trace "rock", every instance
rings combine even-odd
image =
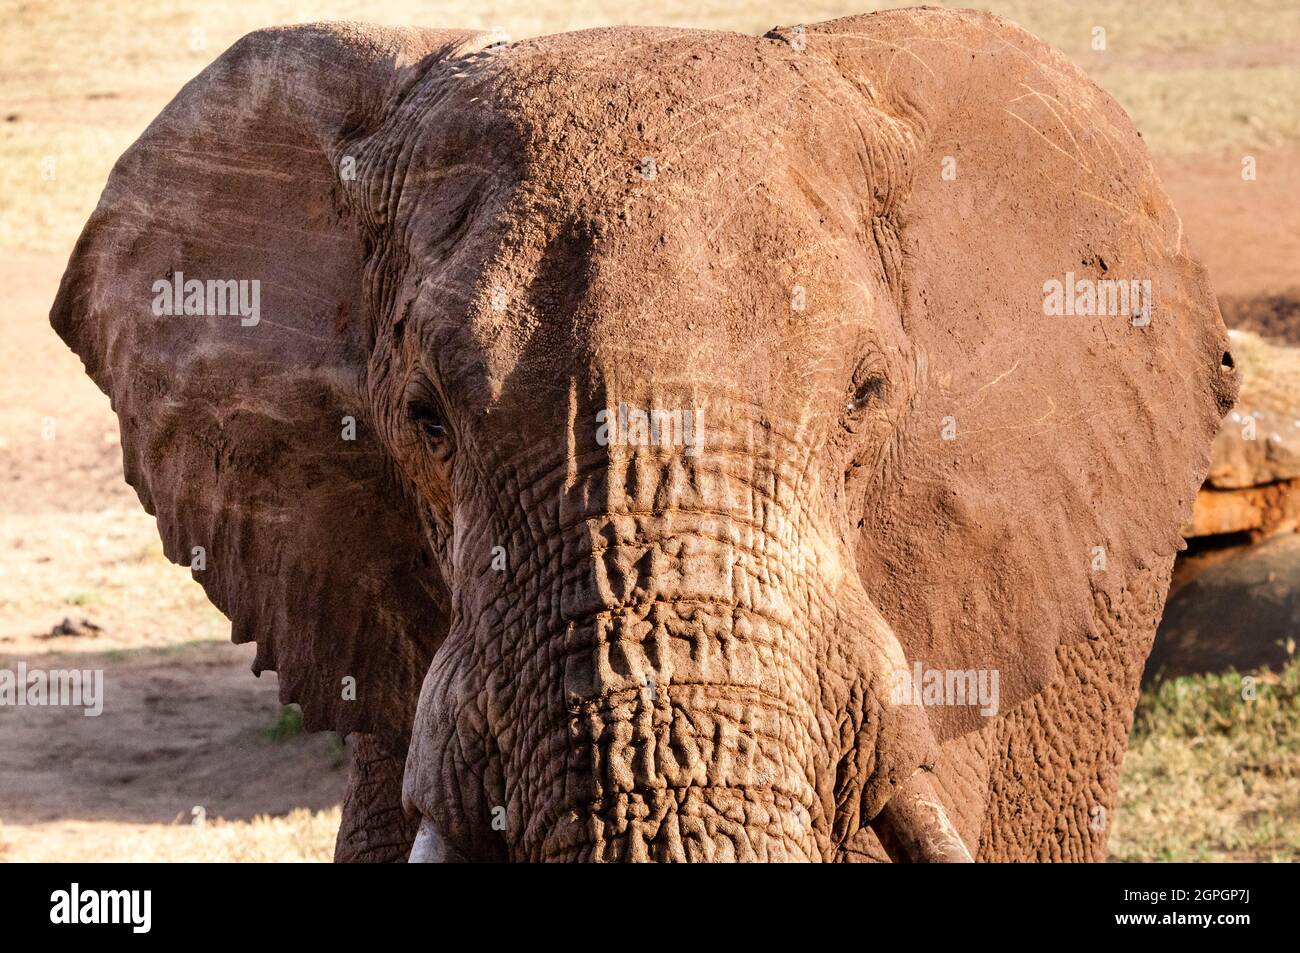
[[[1277,339],[1293,345],[1300,345],[1300,287],[1276,294],[1224,295],[1219,297],[1219,303],[1225,323],[1231,328],[1245,329],[1268,338]]]
[[[67,636],[78,637],[97,637],[102,630],[101,626],[83,617],[79,623],[65,617],[63,621],[52,628],[46,638],[63,637]]]
[[[1145,678],[1218,672],[1233,668],[1240,672],[1262,667],[1278,670],[1287,660],[1300,636],[1300,534],[1288,533],[1272,537],[1259,545],[1244,548],[1209,566],[1171,594],[1147,666]]]
[[[1147,680],[1158,674],[1170,676],[1282,666],[1300,632],[1300,520],[1300,348],[1244,331],[1232,330],[1232,358],[1243,378],[1238,404],[1224,420],[1212,447],[1209,473],[1182,534],[1193,543],[1176,564],[1166,608],[1146,670]]]
[[[1300,478],[1300,396],[1295,383],[1300,380],[1300,348],[1268,341],[1249,332],[1234,329],[1231,334],[1233,359],[1242,376],[1242,386],[1237,404],[1224,421],[1212,447],[1207,486],[1219,489],[1237,489]]]
[[[1192,518],[1183,528],[1182,533],[1186,538],[1246,533],[1264,536],[1295,530],[1300,524],[1300,479],[1264,485],[1228,490],[1203,488],[1194,502]]]

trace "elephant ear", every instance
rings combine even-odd
[[[1151,638],[1180,531],[1207,470],[1211,441],[1238,387],[1227,338],[1205,271],[1189,256],[1179,219],[1159,185],[1140,136],[1122,109],[1060,54],[1008,22],[985,14],[925,9],[857,16],[807,28],[805,54],[828,60],[859,90],[876,123],[890,128],[906,156],[878,196],[872,231],[884,247],[885,270],[914,369],[911,406],[899,424],[903,446],[867,503],[859,561],[866,587],[901,639],[912,665],[928,670],[997,672],[1002,713],[1050,683],[1057,674],[1057,647],[1119,629]],[[1150,282],[1149,314],[1054,314],[1050,291],[1084,279]],[[941,739],[985,725],[978,705],[930,708],[931,723]]]
[[[367,189],[380,190],[381,175],[366,177],[366,157],[381,151],[367,140],[398,101],[443,61],[485,43],[481,34],[323,25],[266,30],[246,36],[183,89],[120,160],[75,248],[51,313],[51,323],[111,399],[120,421],[126,478],[157,522],[168,559],[190,566],[212,602],[231,619],[233,641],[259,643],[253,671],[277,670],[282,701],[301,703],[307,726],[406,738],[425,669],[445,629],[445,595],[425,548],[419,518],[392,476],[368,413],[365,379],[375,332],[373,302],[365,292],[374,244],[364,227]],[[180,284],[181,296],[179,314],[169,288]]]

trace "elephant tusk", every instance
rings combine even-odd
[[[971,863],[973,857],[948,817],[930,782],[928,773],[922,768],[904,783],[871,823],[888,855],[897,862],[926,863]]]
[[[453,859],[442,837],[438,832],[432,821],[426,817],[421,820],[408,860],[409,863],[445,863]]]

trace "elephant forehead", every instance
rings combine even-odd
[[[863,100],[826,61],[796,51],[783,41],[704,31],[623,28],[577,32],[530,40],[467,58],[454,74],[455,118],[443,111],[429,120],[438,126],[452,120],[482,133],[490,128],[514,150],[516,170],[557,207],[569,204],[617,215],[628,188],[654,183],[654,193],[686,210],[695,207],[711,208],[720,199],[739,197],[732,189],[737,180],[754,186],[783,173],[792,163],[811,169],[812,181],[825,169],[852,175],[861,171]],[[857,197],[826,195],[825,201],[857,207]]]
[[[531,399],[575,379],[612,387],[616,381],[708,381],[753,401],[769,391],[810,396],[820,375],[835,376],[851,353],[845,341],[873,323],[882,301],[863,250],[816,232],[786,210],[751,198],[745,210],[732,209],[733,228],[712,236],[671,215],[633,214],[609,228],[590,218],[529,225],[541,233],[539,240],[503,246],[478,276],[479,292],[465,322],[451,316],[448,335],[483,361],[487,386],[499,397],[512,381]]]
[[[427,285],[432,314],[443,317],[441,343],[456,344],[457,363],[482,368],[483,403],[493,403],[513,381],[534,398],[579,377],[609,378],[608,369],[634,365],[647,377],[732,379],[751,395],[772,387],[806,394],[820,366],[836,375],[845,352],[827,326],[860,324],[876,312],[882,275],[873,227],[880,190],[872,184],[891,171],[876,165],[873,144],[880,118],[829,66],[776,40],[696,31],[623,29],[586,31],[526,41],[466,59],[453,73],[453,85],[436,109],[419,111],[430,142],[448,143],[424,155],[429,185],[412,205],[430,225],[421,238],[440,277]],[[442,223],[463,221],[468,206],[470,222],[450,253]]]
[[[682,30],[626,28],[560,34],[521,42],[474,61],[478,77],[491,84],[497,104],[516,109],[538,133],[554,132],[575,123],[594,141],[634,133],[677,136],[717,128],[710,120],[725,115],[734,127],[737,120],[753,121],[762,106],[798,108],[788,100],[792,91],[807,81],[804,74],[826,70],[818,61],[802,59],[783,42],[728,33]]]

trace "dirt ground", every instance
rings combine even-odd
[[[190,74],[246,29],[273,23],[342,16],[431,25],[504,26],[517,36],[606,22],[674,23],[750,30],[858,12],[867,4],[788,5],[790,10],[687,8],[592,14],[544,1],[533,9],[500,7],[466,20],[443,5],[297,4],[277,3],[212,20],[204,49],[183,51],[163,66],[133,48],[134,36],[68,3],[51,4],[49,16],[62,16],[60,34],[27,4],[3,3],[5,61],[0,78],[0,278],[6,305],[0,323],[0,667],[102,668],[108,705],[98,719],[69,708],[0,708],[0,860],[324,860],[330,856],[346,772],[344,748],[335,737],[299,735],[280,710],[275,675],[250,676],[251,647],[228,644],[228,625],[184,571],[164,561],[153,524],[122,479],[116,419],[105,399],[47,325],[47,316],[72,240],[94,201],[109,165]],[[1180,7],[1166,9],[1165,33],[1152,32],[1093,74],[1127,104],[1157,151],[1159,169],[1192,245],[1207,264],[1228,313],[1243,324],[1267,325],[1300,306],[1300,120],[1269,111],[1277,69],[1294,108],[1300,31],[1283,6],[1265,4],[1286,28],[1231,22],[1189,39],[1169,25]],[[1181,108],[1177,84],[1196,74],[1197,88],[1234,90],[1238,72],[1260,76],[1261,101],[1213,106],[1244,118],[1231,136],[1206,136],[1168,118]],[[1079,58],[1088,55],[1071,6],[995,4]],[[146,2],[140,16],[183,37],[199,17],[197,4]],[[47,180],[35,171],[49,152],[63,157],[59,179]],[[1242,180],[1242,156],[1255,157],[1257,179]],[[1122,4],[1097,4],[1122,23]]]

